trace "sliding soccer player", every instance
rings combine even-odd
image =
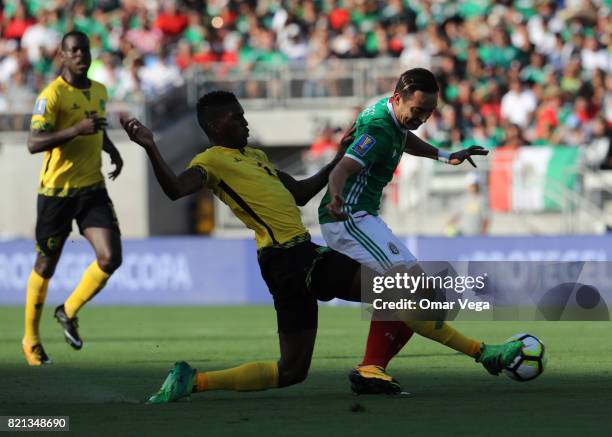
[[[252,362],[233,368],[215,371],[198,372],[184,361],[175,364],[159,391],[149,399],[149,403],[171,402],[195,392],[214,390],[248,391],[284,387],[302,382],[306,377],[310,366],[317,330],[317,300],[343,299],[358,302],[361,297],[360,263],[338,252],[314,244],[302,222],[298,205],[304,205],[326,185],[330,173],[342,154],[315,175],[300,182],[274,168],[263,151],[247,146],[249,132],[243,109],[234,95],[224,91],[215,91],[202,96],[197,105],[198,122],[214,146],[194,157],[186,170],[177,175],[170,169],[157,148],[151,131],[135,119],[121,121],[130,139],[145,148],[159,184],[170,199],[174,200],[207,188],[226,204],[245,225],[254,231],[257,245],[257,256],[262,275],[273,298],[277,317],[280,357],[278,361]],[[477,358],[490,372],[499,373],[505,363],[511,362],[520,350],[520,343],[492,346],[462,337],[451,328],[433,331],[429,322],[411,325],[416,332],[458,349],[460,341],[469,342]],[[343,143],[350,142],[350,135]]]

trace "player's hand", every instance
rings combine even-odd
[[[339,195],[333,195],[331,202],[326,205],[326,208],[333,217],[339,220],[343,221],[347,219],[349,215],[342,211],[344,204],[344,199]]]
[[[82,120],[75,125],[75,129],[78,135],[89,135],[96,134],[100,130],[106,129],[107,125],[107,118],[99,117],[95,116],[88,117]]]
[[[480,155],[485,156],[490,152],[487,150],[480,146],[473,146],[450,154],[449,159],[449,164],[454,165],[461,164],[466,159],[473,167],[477,167],[473,160],[472,161],[471,156],[476,155]]]
[[[115,180],[120,174],[122,170],[122,168],[124,164],[121,156],[117,150],[115,149],[110,155],[111,163],[115,166],[114,170],[108,173],[108,177],[112,180]]]
[[[154,148],[155,144],[154,141],[153,134],[150,129],[145,126],[138,120],[134,118],[128,119],[120,118],[121,124],[130,139],[146,149]]]

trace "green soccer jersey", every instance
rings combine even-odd
[[[361,171],[354,174],[348,178],[345,184],[342,195],[345,201],[345,212],[351,214],[360,211],[365,211],[372,215],[378,215],[383,189],[391,180],[404,151],[406,131],[401,128],[395,117],[389,98],[383,98],[373,105],[366,108],[359,114],[356,124],[355,140],[348,149],[345,155],[359,162],[363,167]],[[338,221],[329,214],[325,206],[332,200],[328,189],[319,207],[319,220],[321,224]]]

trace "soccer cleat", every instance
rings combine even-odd
[[[476,358],[476,362],[481,363],[490,374],[497,375],[506,367],[512,363],[516,357],[520,354],[523,344],[521,341],[511,341],[501,345],[490,345],[482,344],[479,355]]]
[[[401,388],[400,383],[386,373],[382,367],[374,365],[365,365],[354,368],[349,374],[349,379],[351,383],[351,390],[356,394],[397,394],[401,393]]]
[[[27,362],[31,366],[35,366],[51,364],[52,362],[44,350],[42,344],[38,343],[34,345],[29,345],[22,342],[22,350]]]
[[[78,317],[69,318],[65,311],[64,305],[60,305],[55,309],[54,316],[63,329],[64,335],[66,341],[73,349],[78,350],[82,348],[83,344],[82,340],[79,335],[78,330]]]
[[[150,397],[146,402],[146,404],[156,404],[174,402],[183,397],[187,397],[192,393],[197,371],[184,361],[180,361],[175,363],[174,367],[170,371],[158,392]]]

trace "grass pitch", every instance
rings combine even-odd
[[[375,437],[389,435],[533,435],[610,435],[612,431],[612,324],[600,322],[493,322],[466,322],[456,325],[467,335],[490,342],[501,342],[514,333],[527,332],[540,336],[549,350],[549,367],[538,380],[522,383],[488,375],[480,365],[440,345],[415,336],[388,369],[412,395],[407,397],[355,396],[348,390],[347,371],[361,359],[368,327],[356,308],[320,308],[319,336],[308,381],[292,388],[250,393],[213,392],[191,396],[191,400],[167,405],[143,405],[144,399],[157,390],[174,361],[183,359],[199,369],[216,369],[237,365],[245,361],[277,359],[278,351],[274,311],[269,307],[97,307],[86,308],[80,313],[81,331],[85,344],[82,351],[73,351],[64,343],[59,327],[52,319],[50,307],[43,314],[42,332],[45,348],[55,364],[40,368],[29,368],[21,356],[22,308],[0,307],[0,415],[53,415],[70,416],[71,431],[79,435],[204,435],[208,436],[271,435],[295,436],[342,435]]]

